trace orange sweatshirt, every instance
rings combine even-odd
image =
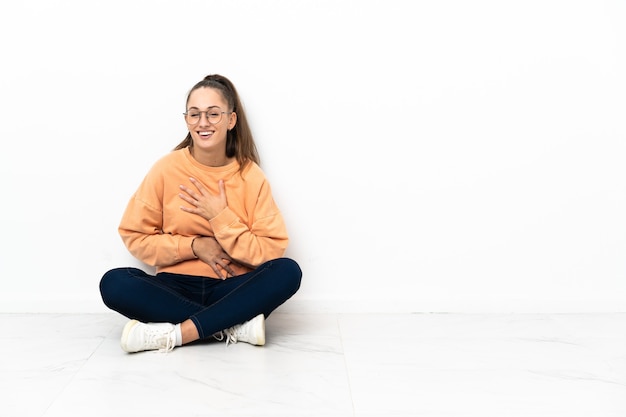
[[[255,268],[266,261],[283,256],[288,243],[288,237],[283,218],[272,197],[270,186],[258,164],[250,163],[240,175],[237,161],[221,167],[211,167],[200,164],[192,156],[188,148],[170,152],[154,164],[129,202],[119,226],[119,232],[130,253],[145,263],[157,267],[157,271],[217,278],[216,274],[210,266],[194,256],[191,246],[193,239],[200,236],[214,236],[224,250],[234,260]],[[190,205],[179,197],[181,183],[195,190],[189,177],[197,178],[211,194],[219,194],[218,180],[224,180],[228,207],[209,221],[195,214],[185,212],[179,207]],[[248,272],[249,268],[234,269],[237,274]]]

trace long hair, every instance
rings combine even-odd
[[[217,74],[209,75],[192,87],[187,96],[186,104],[188,103],[191,93],[200,88],[210,88],[218,90],[228,105],[228,110],[237,113],[237,120],[235,126],[227,132],[226,149],[226,156],[230,158],[235,157],[240,166],[240,172],[242,172],[247,163],[251,161],[260,165],[260,160],[253,136],[246,117],[244,109],[236,89],[232,82],[225,77]],[[185,139],[173,150],[177,150],[189,147],[193,147],[193,141],[189,131]]]

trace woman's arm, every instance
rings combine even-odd
[[[119,233],[124,243],[132,255],[146,264],[154,266],[163,266],[172,265],[187,260],[196,258],[191,245],[195,236],[186,236],[163,233],[162,228],[162,212],[143,201],[134,195],[128,204],[118,228]]]
[[[242,219],[232,210],[228,206],[224,183],[220,182],[218,186],[219,194],[214,196],[198,180],[190,179],[197,190],[181,185],[180,198],[189,204],[181,206],[181,210],[198,215],[209,221],[215,237],[223,249],[233,260],[253,268],[269,260],[278,258],[284,255],[288,242],[288,237],[283,218],[273,199],[270,187],[266,180],[261,182],[259,188],[254,191],[254,198],[249,199],[254,202],[247,207],[249,218],[247,222]]]

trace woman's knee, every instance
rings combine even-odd
[[[119,268],[117,268],[106,272],[101,279],[99,285],[100,293],[105,305],[110,306],[110,301],[114,296],[115,288],[117,287],[118,275]]]
[[[281,271],[281,277],[283,281],[284,285],[291,289],[292,294],[298,291],[301,283],[302,274],[302,270],[296,261],[290,258],[281,258],[275,261],[279,263]]]
[[[132,268],[116,268],[106,272],[101,279],[99,285],[101,296],[105,304],[106,305],[111,308],[115,305],[118,298],[126,292],[125,287]]]

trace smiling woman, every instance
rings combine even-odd
[[[239,162],[240,168],[244,167],[248,160],[258,165],[260,161],[254,140],[241,101],[234,85],[227,79],[218,75],[211,75],[196,84],[191,90],[187,97],[185,117],[189,132],[184,140],[177,146],[176,150],[189,147],[195,154],[194,144],[199,148],[208,146],[204,139],[212,139],[211,144],[222,143],[225,139],[225,146],[223,150],[217,145],[215,153],[207,151],[198,150],[198,158],[210,158],[210,153],[217,161],[203,160],[208,165],[213,166],[225,163],[222,159],[230,160],[234,158]]]
[[[187,105],[188,109],[185,116],[192,142],[191,151],[196,159],[209,166],[222,166],[232,161],[234,155],[225,152],[228,132],[236,125],[237,115],[234,111],[225,112],[221,110],[227,106],[219,92],[209,87],[201,87],[193,91],[189,96]],[[209,109],[205,111],[198,110],[202,108]],[[223,114],[227,114],[228,118],[223,118]]]
[[[212,337],[229,342],[241,341],[257,345],[265,344],[265,318],[299,290],[302,272],[296,262],[283,256],[288,244],[288,236],[282,215],[274,201],[269,183],[259,165],[258,153],[236,89],[228,79],[219,75],[209,75],[193,87],[187,97],[185,119],[188,129],[187,137],[170,153],[155,163],[129,202],[119,225],[119,232],[129,251],[139,260],[156,267],[156,276],[135,268],[118,268],[108,271],[100,282],[101,295],[106,306],[131,319],[123,329],[121,347],[128,352],[155,350],[170,351],[176,346]]]

